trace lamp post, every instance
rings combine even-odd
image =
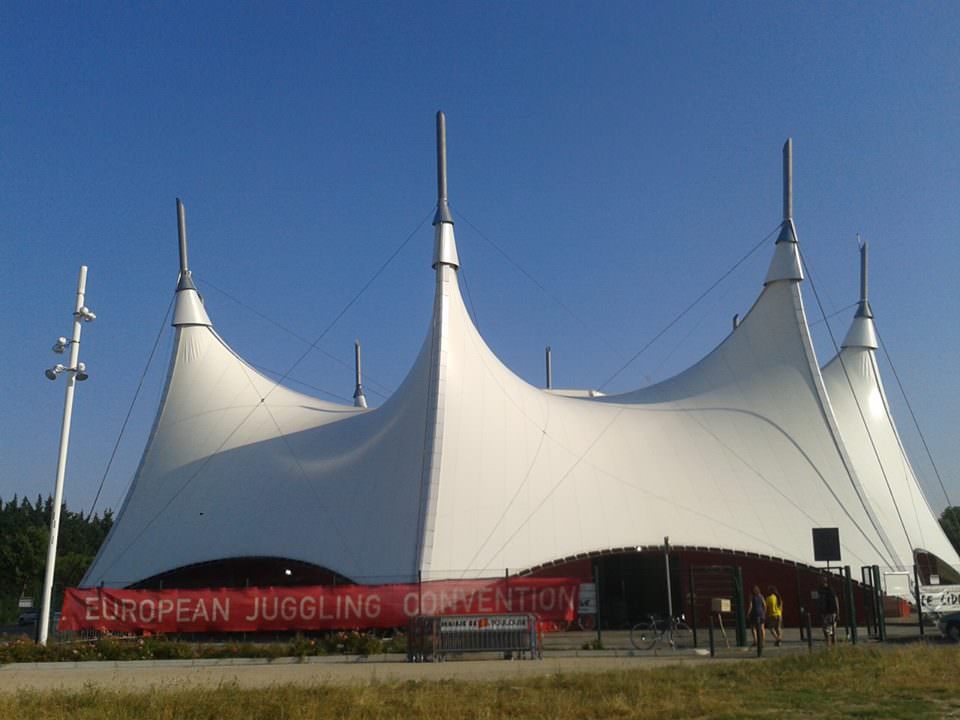
[[[59,529],[60,513],[72,415],[75,382],[86,380],[88,376],[84,364],[79,361],[79,347],[82,323],[93,321],[96,316],[84,305],[87,265],[80,268],[76,299],[72,338],[68,341],[64,338],[59,338],[52,348],[55,353],[61,354],[69,347],[69,366],[58,364],[44,372],[49,380],[56,380],[60,374],[66,374],[66,388],[54,495],[51,517],[50,534],[42,598],[38,644],[46,645],[48,637],[52,589],[54,575]]]

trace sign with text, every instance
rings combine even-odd
[[[920,593],[922,608],[924,612],[937,613],[942,613],[960,611],[960,585],[950,585],[948,586],[921,586]]]
[[[184,633],[197,632],[240,632],[391,628],[405,626],[412,616],[500,613],[534,613],[544,621],[571,622],[576,616],[579,580],[568,578],[520,578],[515,579],[430,581],[419,584],[361,585],[179,590],[68,589],[65,594],[59,631],[94,630],[116,632]]]

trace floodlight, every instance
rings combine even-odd
[[[63,354],[68,344],[68,340],[64,337],[59,337],[55,343],[52,348],[53,352],[59,354]]]
[[[89,376],[86,372],[86,368],[84,363],[79,362],[75,371],[75,377],[77,381],[83,381],[87,380]]]
[[[58,364],[53,367],[45,370],[45,376],[52,381],[56,380],[59,374],[60,374],[66,369],[62,364]]]
[[[74,315],[86,322],[91,322],[96,319],[96,314],[94,313],[85,306],[82,306]]]
[[[292,574],[292,570],[288,568],[284,570],[284,574],[287,576],[291,576]]]

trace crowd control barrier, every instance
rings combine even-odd
[[[537,616],[528,613],[521,614],[457,615],[437,616],[416,616],[411,619],[407,641],[408,646],[407,657],[411,662],[440,661],[446,659],[447,655],[475,652],[503,653],[507,657],[514,657],[535,659],[541,657],[541,640]]]

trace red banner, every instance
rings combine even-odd
[[[163,633],[279,631],[388,628],[403,627],[415,615],[444,615],[510,613],[533,613],[548,622],[569,622],[575,618],[578,600],[579,580],[568,578],[513,578],[494,580],[454,580],[407,584],[281,587],[233,589],[168,590],[72,589],[66,590],[59,627],[61,631],[86,630]]]

